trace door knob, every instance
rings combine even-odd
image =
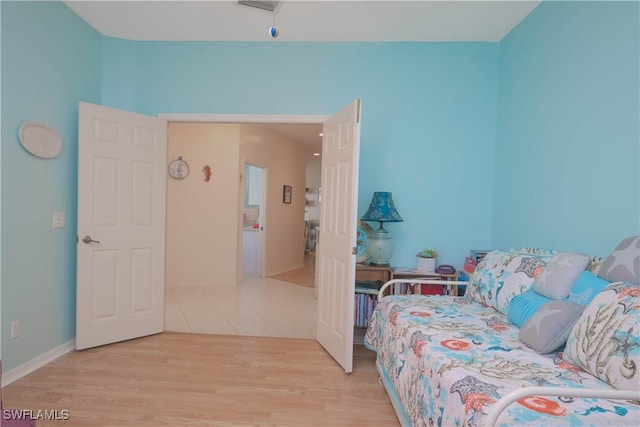
[[[93,240],[90,236],[86,235],[82,238],[83,243],[87,244],[91,243],[95,243],[99,244],[100,242],[101,241]]]

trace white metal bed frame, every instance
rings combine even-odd
[[[579,388],[530,386],[515,390],[505,395],[494,404],[493,403],[485,421],[485,427],[494,427],[500,415],[514,402],[522,398],[532,396],[555,396],[608,399],[613,400],[623,400],[640,401],[640,389],[631,391],[611,389]],[[468,285],[470,282],[462,281],[448,281],[444,280],[418,279],[394,279],[387,282],[381,287],[378,293],[378,302],[382,299],[386,290],[398,283],[410,284],[412,286],[419,284],[442,285],[448,287],[449,294],[451,294],[451,285]],[[399,409],[394,402],[394,410],[398,418],[402,422],[402,418]],[[383,381],[381,381],[383,385],[387,388],[387,384]],[[389,390],[386,392],[391,395]]]

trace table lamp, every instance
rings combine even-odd
[[[370,235],[368,250],[370,257],[369,264],[386,266],[390,264],[390,259],[393,254],[395,247],[392,235],[388,231],[384,229],[383,224],[386,222],[402,222],[403,220],[397,211],[393,202],[391,192],[374,192],[371,203],[367,211],[360,220],[373,222],[377,221],[381,225]]]

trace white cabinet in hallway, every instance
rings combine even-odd
[[[259,248],[259,229],[253,229],[247,230],[246,228],[243,232],[243,255],[242,259],[243,264],[242,268],[243,276],[260,276]]]

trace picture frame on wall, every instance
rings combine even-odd
[[[288,185],[284,185],[283,188],[283,203],[286,204],[291,204],[292,192],[292,187]]]

